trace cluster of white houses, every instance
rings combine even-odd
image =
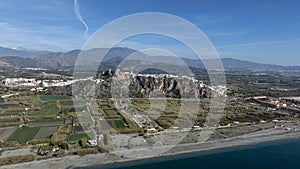
[[[20,86],[35,87],[39,87],[37,86],[44,87],[60,86],[64,86],[72,84],[72,80],[67,81],[63,80],[37,80],[33,78],[7,78],[3,80],[2,81],[2,85],[7,86],[11,86],[11,87],[16,86]]]

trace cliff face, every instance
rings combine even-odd
[[[172,77],[156,77],[138,76],[134,77],[136,78],[132,78],[132,82],[130,83],[130,87],[131,91],[130,96],[133,97],[136,95],[140,97],[147,97],[151,96],[151,93],[157,93],[161,92],[165,97],[182,98],[180,97],[189,98],[194,98],[209,97],[209,92],[208,88],[205,88],[201,82],[194,82],[188,79],[179,79]],[[134,90],[136,93],[133,92]]]
[[[161,97],[184,98],[206,98],[211,97],[211,90],[205,85],[200,81],[186,77],[179,77],[164,75],[139,75],[131,73],[126,72],[122,72],[119,70],[107,70],[98,76],[95,80],[96,85],[87,87],[89,89],[85,93],[89,93],[88,91],[95,92],[97,97],[101,98],[106,97],[112,97],[111,93],[118,97],[129,97],[133,98],[156,97]]]

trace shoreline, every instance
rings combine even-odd
[[[208,141],[204,143],[200,143],[186,144],[178,145],[167,152],[160,155],[143,156],[142,158],[122,158],[113,152],[106,154],[99,154],[83,156],[84,157],[76,156],[68,156],[60,158],[56,158],[38,161],[1,166],[1,168],[9,169],[40,168],[51,168],[56,169],[75,168],[79,168],[103,166],[119,165],[121,166],[127,163],[134,163],[152,160],[164,160],[177,156],[181,157],[186,156],[190,156],[197,155],[197,153],[207,153],[224,149],[232,148],[236,148],[240,147],[245,146],[284,140],[299,139],[300,137],[300,131],[287,131],[283,130],[280,132],[273,132],[266,130],[257,132],[251,133],[227,139],[211,141]],[[148,151],[149,152],[156,151],[153,149],[146,148],[139,151],[144,153]],[[136,153],[137,149],[129,150],[123,152],[125,153]],[[166,147],[160,147],[155,149],[160,150]]]
[[[282,141],[295,140],[300,139],[300,135],[295,134],[297,133],[300,134],[300,131],[296,132],[293,132],[287,133],[283,136],[275,135],[271,135],[275,137],[269,138],[267,138],[267,137],[262,140],[253,142],[249,141],[249,143],[247,140],[247,143],[243,142],[243,144],[229,144],[220,146],[204,148],[190,150],[180,151],[169,153],[163,154],[159,156],[152,156],[140,158],[132,159],[125,159],[117,160],[114,162],[109,162],[100,164],[81,166],[75,167],[75,169],[79,168],[92,167],[107,167],[117,165],[118,165],[122,166],[127,164],[125,163],[142,163],[143,161],[152,162],[163,161],[167,159],[182,158],[186,158],[196,156],[200,154],[207,154],[217,152],[215,151],[229,150],[229,148],[237,149],[243,147],[251,146],[276,142]],[[194,146],[204,145],[217,144],[221,142],[232,141],[239,141],[235,139],[240,139],[241,136],[240,136],[233,138],[224,140],[220,140],[203,143],[195,143]],[[178,147],[189,147],[192,145],[181,145]],[[283,138],[287,136],[289,137],[287,138]]]

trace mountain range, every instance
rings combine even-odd
[[[51,53],[53,53],[48,51],[44,51],[34,50],[28,49],[21,47],[10,48],[0,47],[0,56],[19,56],[23,58],[34,58],[41,55],[45,55]]]
[[[88,50],[83,51],[79,50],[74,50],[67,52],[54,52],[46,51],[30,50],[23,48],[8,48],[0,47],[0,65],[9,65],[22,68],[25,67],[34,67],[50,69],[58,69],[64,67],[72,67],[75,65],[78,55],[82,52],[85,56],[89,56],[91,57],[90,61],[88,58],[84,61],[93,63],[93,58],[98,55],[102,53],[107,51],[109,49],[103,48],[96,48]],[[183,62],[190,67],[201,68],[205,68],[203,62],[200,60],[191,59],[183,57],[179,59],[172,56],[149,56],[146,54],[133,49],[122,47],[117,47],[109,50],[105,56],[102,61],[106,64],[108,68],[114,68],[122,62],[128,56],[134,53],[135,57],[131,57],[130,60],[135,62],[135,64],[157,64],[178,65],[182,65]],[[294,72],[300,72],[300,66],[284,66],[278,65],[264,64],[252,62],[229,58],[221,58],[221,61],[225,70],[234,71],[271,71]],[[206,63],[212,64],[216,61],[213,59],[205,60]]]

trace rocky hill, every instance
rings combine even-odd
[[[102,72],[97,78],[91,80],[77,82],[73,87],[73,91],[77,96],[82,97],[94,97],[94,93],[98,98],[107,98],[116,97],[120,98],[124,97],[137,98],[143,98],[160,97],[160,94],[162,97],[183,98],[208,98],[217,93],[215,92],[209,87],[202,82],[194,79],[181,77],[168,77],[164,75],[139,75],[130,73],[122,72],[119,70],[110,70],[112,69]]]

